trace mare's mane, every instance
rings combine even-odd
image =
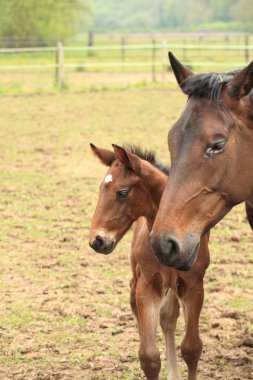
[[[128,151],[136,155],[140,158],[147,161],[166,175],[168,176],[169,174],[169,167],[162,163],[156,159],[156,154],[154,151],[150,150],[143,149],[136,145],[124,144],[124,148]]]
[[[196,74],[188,77],[183,86],[183,92],[189,96],[187,97],[195,96],[212,100],[219,102],[221,101],[221,93],[223,86],[232,80],[235,75],[240,71],[239,70],[232,71],[221,73],[208,73]]]

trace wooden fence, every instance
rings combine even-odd
[[[101,69],[108,71],[116,68],[123,71],[127,68],[132,69],[140,67],[150,70],[152,80],[157,81],[157,71],[161,72],[162,81],[165,81],[165,74],[168,69],[168,50],[180,52],[180,57],[185,65],[189,65],[192,67],[210,67],[210,62],[206,60],[187,60],[188,52],[194,51],[196,55],[200,56],[200,53],[213,51],[222,52],[234,52],[234,60],[229,63],[230,68],[243,66],[252,59],[253,47],[246,36],[244,41],[244,45],[208,45],[183,43],[179,44],[170,44],[165,40],[158,44],[154,38],[151,44],[143,44],[127,45],[123,38],[120,45],[100,46],[65,46],[59,41],[55,47],[16,48],[4,49],[0,49],[0,73],[4,71],[18,71],[16,72],[39,70],[41,69],[54,71],[56,85],[60,87],[64,86],[65,80],[65,70],[72,70],[80,69],[91,70]],[[101,62],[90,61],[87,57],[91,57],[94,52],[104,52],[110,53],[119,52],[119,58],[116,62],[108,60]],[[23,54],[29,54],[27,61],[32,63],[18,63],[12,64],[4,59],[5,54],[9,56],[12,54],[22,55]],[[42,62],[34,63],[32,54],[50,52],[55,58],[55,62]],[[74,62],[67,62],[64,56],[70,52],[86,52],[86,56],[82,58],[82,62],[78,61]],[[129,51],[144,51],[148,52],[145,59],[128,61],[126,58]],[[212,67],[220,67],[227,66],[228,62],[225,58],[222,62],[211,62]],[[240,58],[236,59],[239,54]]]

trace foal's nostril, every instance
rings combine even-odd
[[[102,238],[98,235],[96,237],[96,242],[100,249],[103,245],[103,243],[104,243]]]
[[[92,248],[96,251],[100,251],[104,244],[103,238],[100,236],[98,234],[95,238],[95,240],[91,243],[90,244],[91,248]]]

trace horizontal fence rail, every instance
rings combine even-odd
[[[155,45],[148,44],[143,45],[132,45],[100,46],[64,46],[61,48],[65,51],[109,51],[132,50],[149,50],[153,49],[160,50],[164,48],[164,44],[153,44]],[[166,44],[167,48],[172,49],[170,50],[176,49],[199,50],[222,50],[226,51],[233,50],[243,51],[248,50],[253,50],[253,45],[230,45],[226,46],[222,45],[206,45],[184,44]],[[0,53],[16,53],[39,52],[55,52],[58,50],[57,47],[35,47],[31,48],[0,48]]]
[[[73,68],[82,67],[93,68],[91,67],[98,68],[105,68],[116,67],[116,68],[124,66],[125,67],[149,67],[154,64],[158,65],[162,65],[162,62],[158,61],[150,61],[148,62],[139,62],[117,63],[113,62],[101,63],[77,63],[79,64],[73,63],[74,64],[69,63],[65,63],[64,66],[66,68]],[[21,69],[25,70],[34,69],[44,69],[46,68],[51,69],[55,69],[61,65],[55,64],[32,64],[30,65],[0,65],[0,69],[5,69],[14,70]],[[197,62],[199,61],[193,62],[181,61],[183,65],[189,66],[192,65],[198,67],[209,67],[211,63],[203,62]],[[242,66],[242,62],[233,62],[229,65],[232,67],[238,67]],[[218,67],[227,66],[227,62],[216,62],[214,65]]]
[[[253,51],[253,45],[247,44],[248,39],[245,39],[244,44],[238,45],[228,43],[223,45],[200,44],[184,43],[170,43],[167,41],[158,42],[153,40],[151,44],[128,44],[124,41],[120,44],[116,45],[100,46],[65,46],[59,41],[55,47],[0,48],[0,72],[13,71],[20,72],[38,70],[55,71],[54,78],[57,86],[63,86],[65,82],[65,70],[76,70],[83,71],[87,69],[91,70],[115,68],[116,69],[121,69],[123,73],[127,68],[150,68],[152,80],[155,81],[157,71],[161,72],[163,82],[169,66],[168,59],[168,51],[176,51],[176,55],[179,53],[182,63],[191,67],[227,67],[228,63],[231,68],[239,67],[243,66],[250,61],[250,55]],[[221,52],[225,54],[223,59],[210,61],[210,57],[201,59],[200,54],[207,54],[214,51]],[[143,56],[141,60],[136,57],[138,51],[142,54],[141,52],[150,52],[148,56]],[[239,53],[233,55],[233,60],[226,59],[226,54],[231,54],[231,52]],[[71,52],[79,54],[78,56],[70,55]],[[132,50],[136,56],[130,56]],[[116,57],[113,56],[115,52],[119,53]],[[101,51],[101,59],[97,55]],[[107,52],[107,57],[103,56]],[[193,58],[189,59],[190,54]],[[39,52],[39,56],[35,54]],[[17,63],[15,63],[15,56]]]

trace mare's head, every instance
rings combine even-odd
[[[151,235],[151,240],[153,248],[163,259],[170,266],[183,270],[189,270],[195,261],[201,236],[219,221],[235,205],[248,199],[253,196],[253,62],[240,71],[221,73],[194,74],[184,66],[170,53],[170,62],[179,85],[188,98],[186,106],[180,117],[170,130],[168,140],[171,157],[171,168],[169,180],[163,195]]]
[[[163,190],[166,182],[166,176],[158,171],[154,166],[160,166],[155,160],[154,152],[141,151],[139,148],[129,146],[127,150],[119,146],[113,145],[114,151],[99,148],[91,144],[91,148],[93,152],[100,160],[105,165],[109,167],[108,171],[100,186],[98,203],[93,217],[90,232],[90,246],[97,252],[105,254],[109,254],[135,221],[141,216],[147,216],[146,213],[151,211],[156,207],[157,212],[158,205],[152,204],[157,201],[154,195],[156,192],[156,187],[162,180]],[[159,204],[161,193],[157,202]]]

